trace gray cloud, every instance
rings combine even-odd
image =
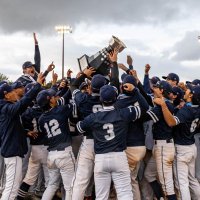
[[[173,49],[171,50],[176,52],[176,54],[173,58],[174,60],[181,61],[194,61],[200,59],[200,44],[198,40],[198,36],[199,32],[198,31],[194,31],[192,32],[187,32],[182,40],[176,43],[173,48]]]
[[[187,16],[187,14],[184,9],[187,4],[187,0],[185,5],[181,0],[176,1],[170,0],[128,0],[124,1],[110,0],[111,1],[103,0],[100,1],[96,0],[86,0],[88,1],[76,0],[72,1],[68,0],[37,0],[33,1],[21,0],[16,1],[10,0],[1,0],[0,5],[0,28],[5,32],[28,31],[44,31],[50,33],[56,24],[70,24],[74,26],[81,21],[84,21],[90,23],[109,22],[116,23],[151,23],[158,24]]]

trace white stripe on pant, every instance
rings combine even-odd
[[[96,154],[95,157],[95,165],[94,172],[95,184],[96,196],[96,200],[107,200],[109,195],[110,189],[111,180],[113,180],[115,187],[117,195],[117,199],[120,200],[133,200],[133,196],[131,184],[130,172],[128,164],[127,157],[125,152],[112,152],[110,153],[100,154]]]
[[[171,195],[175,194],[174,189],[173,175],[173,171],[172,169],[175,152],[175,150],[174,143],[167,143],[166,140],[156,140],[157,144],[154,145],[153,151],[153,155],[156,161],[156,163],[158,174],[159,180],[162,186],[163,191],[165,195]]]

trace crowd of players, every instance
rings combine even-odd
[[[128,68],[123,64],[119,64],[117,59],[118,49],[114,49],[108,56],[111,63],[109,77],[97,74],[95,68],[90,67],[77,74],[76,78],[72,78],[72,70],[67,70],[67,77],[58,81],[58,75],[53,71],[55,66],[52,62],[44,73],[40,73],[40,53],[37,39],[34,33],[35,49],[35,64],[28,61],[22,65],[23,73],[12,85],[5,81],[0,82],[0,172],[2,200],[25,199],[28,192],[38,189],[42,191],[42,200],[48,200],[53,199],[56,192],[60,189],[62,194],[62,199],[71,200],[89,200],[93,199],[104,200],[111,198],[122,200],[141,200],[166,199],[173,200],[178,199],[185,200],[200,200],[200,184],[199,163],[194,161],[199,156],[200,140],[199,130],[200,108],[200,80],[196,79],[190,82],[180,82],[178,74],[170,73],[162,79],[156,76],[149,78],[150,65],[146,64],[143,84],[139,79],[132,65],[132,58],[128,55],[127,60]],[[44,85],[45,77],[52,72],[52,85],[47,89]],[[120,79],[119,70],[124,71]],[[45,185],[43,191],[41,185]]]

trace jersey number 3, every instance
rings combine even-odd
[[[51,120],[50,120],[48,124],[46,122],[44,126],[48,134],[48,138],[54,137],[55,136],[61,134],[61,130],[60,130],[58,121],[55,119]]]
[[[112,140],[115,136],[113,124],[109,123],[105,124],[103,126],[104,131],[105,130],[107,130],[107,134],[105,135],[105,139],[108,140]]]

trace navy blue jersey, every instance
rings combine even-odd
[[[28,108],[21,116],[23,125],[25,129],[25,130],[29,131],[33,131],[38,132],[38,137],[35,139],[31,137],[30,138],[30,144],[33,145],[44,145],[46,140],[46,134],[42,132],[40,132],[39,127],[38,120],[41,115],[42,115],[42,111],[40,107],[36,105],[35,104],[32,108]]]
[[[87,93],[83,93],[79,90],[75,90],[73,93],[73,95],[79,114],[80,120],[82,120],[86,117],[92,113],[95,113],[101,110],[102,110],[102,105],[100,101],[100,97],[99,94],[95,93],[93,93],[90,95]],[[88,136],[89,138],[93,138],[93,137],[90,130],[88,130]]]
[[[174,140],[175,144],[184,145],[190,145],[195,143],[194,135],[196,132],[197,127],[200,120],[200,107],[198,106],[193,106],[189,104],[185,104],[184,107],[179,110],[174,117],[174,118],[176,121],[177,126],[174,127]]]
[[[145,144],[145,137],[143,127],[143,121],[142,121],[139,119],[135,121],[130,123],[129,126],[127,136],[127,146],[144,146]],[[139,92],[136,88],[135,93],[133,96],[128,96],[124,94],[118,96],[117,102],[115,103],[115,107],[120,108],[124,108],[129,106],[140,105],[140,106],[145,112],[147,111],[149,107],[148,104],[144,98]]]
[[[122,151],[126,149],[126,140],[129,123],[130,121],[135,120],[139,118],[141,113],[139,106],[120,109],[116,109],[112,106],[108,107],[105,107],[102,111],[95,113],[92,114],[85,118],[84,120],[77,123],[77,128],[79,132],[84,133],[84,135],[88,135],[87,134],[86,130],[91,129],[94,137],[94,145],[95,153],[97,154],[101,154],[111,152],[117,152]]]
[[[72,112],[72,105],[70,104],[66,104],[68,105],[58,106],[56,107],[51,109],[51,110],[44,113],[43,113],[39,119],[39,125],[42,132],[46,133],[48,142],[48,149],[49,151],[58,150],[64,150],[66,147],[71,145],[71,139],[68,122],[68,118],[69,118]]]
[[[173,135],[172,127],[168,126],[166,122],[165,121],[162,110],[161,106],[156,105],[155,107],[148,111],[147,110],[147,115],[144,117],[148,117],[144,120],[148,119],[149,120],[153,120],[154,122],[152,129],[153,134],[153,138],[156,140],[163,140],[172,139]],[[174,112],[174,107],[172,103],[168,101],[166,101],[166,104],[169,110],[173,115]]]
[[[26,133],[21,123],[21,116],[20,116],[27,108],[32,102],[32,100],[36,97],[37,93],[41,90],[41,85],[37,82],[32,89],[24,95],[25,96],[18,101],[19,102],[13,103],[0,99],[0,130],[1,148],[1,152],[2,156],[6,158],[11,157],[17,156],[22,157],[26,154],[28,149],[27,148]]]

